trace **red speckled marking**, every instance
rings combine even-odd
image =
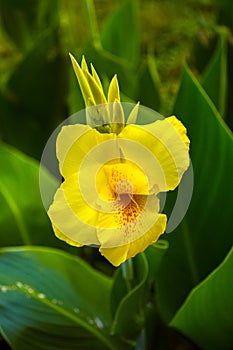
[[[145,204],[147,199],[147,196],[139,195],[135,195],[131,196],[127,194],[122,194],[119,196],[119,200],[117,203],[117,210],[114,215],[114,219],[116,223],[120,226],[125,226],[131,223],[135,222],[135,221],[142,212],[144,209]]]
[[[142,222],[139,218],[142,213],[143,213],[148,196],[146,195],[137,195],[133,193],[134,189],[125,172],[121,172],[118,168],[113,167],[110,176],[110,182],[116,198],[114,205],[115,211],[113,215],[114,220],[117,225],[121,230],[123,229],[125,237],[125,241],[127,242],[131,239],[132,235],[137,236],[137,232],[142,229]],[[129,177],[132,176],[132,172]]]

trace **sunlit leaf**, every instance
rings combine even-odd
[[[205,280],[192,290],[187,299],[172,320],[170,324],[189,337],[203,349],[209,350],[230,349],[233,347],[233,339],[232,335],[233,323],[233,301],[232,297],[233,283],[232,273],[233,265],[233,248],[225,259]]]

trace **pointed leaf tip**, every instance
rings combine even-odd
[[[100,79],[92,63],[90,64],[91,66],[91,71],[92,75],[96,82],[103,91],[103,89],[102,84]]]
[[[111,103],[115,102],[116,101],[120,101],[120,94],[118,81],[117,76],[117,74],[115,74],[110,83],[108,93],[108,102]]]
[[[93,95],[86,76],[78,63],[74,57],[70,54],[71,62],[72,60],[72,65],[76,75],[81,91],[86,106],[88,107],[95,104]]]
[[[134,107],[130,113],[127,121],[127,124],[136,124],[138,114],[140,103],[139,101]]]
[[[84,55],[82,56],[81,67],[84,73],[87,72],[89,72],[88,66],[85,59],[85,56]]]

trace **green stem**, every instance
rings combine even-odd
[[[134,275],[132,259],[130,258],[127,260],[121,265],[123,278],[124,278],[126,283],[127,289],[129,292],[133,287]]]
[[[95,10],[94,4],[93,0],[85,0],[87,11],[90,28],[93,42],[94,47],[98,50],[98,49],[102,49],[101,41],[100,40],[100,36],[99,32],[98,27]]]

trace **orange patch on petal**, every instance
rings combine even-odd
[[[114,214],[114,219],[118,226],[125,226],[136,221],[136,220],[143,210],[146,203],[147,197],[148,196],[144,196],[138,195],[131,196],[128,194],[121,194],[120,193],[118,202],[119,208]]]
[[[116,164],[107,164],[103,166],[105,172],[109,182],[111,189],[116,193],[123,193],[140,194],[145,195],[149,194],[148,181],[147,177],[140,167],[128,160],[124,160],[124,162]]]

